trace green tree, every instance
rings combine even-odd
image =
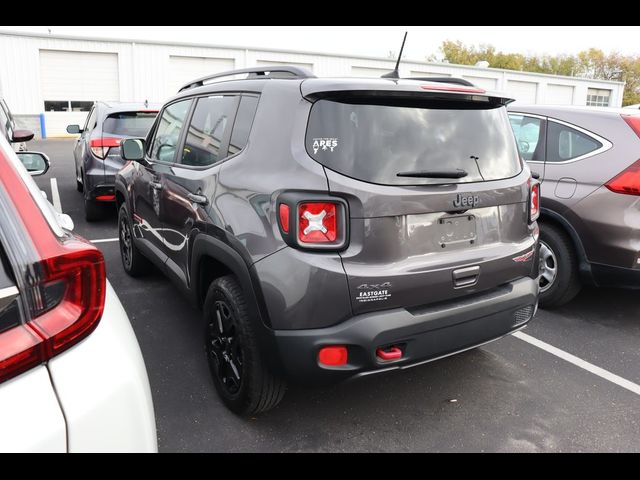
[[[618,80],[626,82],[623,97],[623,105],[640,103],[640,55],[623,55],[617,52],[607,54],[600,50],[593,48],[580,52],[576,55],[568,55],[564,54],[555,56],[544,55],[532,56],[496,51],[495,47],[487,44],[481,44],[477,46],[468,46],[459,41],[448,40],[443,42],[440,48],[442,55],[441,59],[450,63],[466,65],[474,65],[480,61],[487,61],[491,67],[532,72],[606,80]],[[438,59],[434,56],[430,56],[430,62]]]

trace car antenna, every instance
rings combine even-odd
[[[381,76],[381,78],[399,79],[399,66],[403,51],[407,35],[407,31],[405,31],[405,32],[401,47],[394,70]]]

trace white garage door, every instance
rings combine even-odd
[[[507,86],[507,91],[508,95],[515,99],[517,102],[522,103],[535,104],[537,97],[537,83],[509,80]]]
[[[351,75],[355,77],[379,77],[392,71],[393,67],[388,69],[384,69],[368,67],[363,67],[353,66],[351,69]]]
[[[257,66],[262,66],[287,65],[295,66],[305,68],[313,72],[313,64],[309,63],[292,62],[284,61],[257,60]]]
[[[451,75],[452,74],[435,72],[424,71],[420,71],[412,70],[410,73],[411,77],[450,77]]]
[[[469,81],[479,88],[487,90],[496,90],[497,86],[497,79],[491,78],[482,77],[474,76],[466,76],[466,75],[462,77]]]
[[[78,52],[70,51],[40,50],[40,71],[41,89],[44,106],[47,136],[57,136],[66,135],[66,126],[73,123],[80,124],[84,123],[86,115],[92,104],[95,100],[114,101],[119,100],[119,86],[118,57],[116,53]]]
[[[191,81],[204,76],[231,70],[235,69],[235,60],[228,58],[211,58],[199,57],[177,56],[170,56],[169,61],[169,83],[167,92],[167,96],[174,96],[182,86]]]
[[[545,103],[547,104],[562,105],[571,105],[573,102],[573,97],[574,87],[564,85],[548,84],[547,87]]]

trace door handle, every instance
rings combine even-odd
[[[161,190],[162,188],[162,184],[158,182],[150,182],[151,189],[152,188],[156,190]]]
[[[208,204],[208,200],[205,196],[197,194],[190,193],[187,195],[190,200],[194,203],[202,205],[206,205]]]
[[[480,266],[473,266],[471,267],[463,268],[455,270],[452,273],[454,288],[461,288],[475,285],[478,281],[480,273]]]

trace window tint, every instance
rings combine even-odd
[[[548,131],[547,161],[552,162],[560,162],[576,158],[601,148],[602,144],[593,138],[577,130],[562,124],[551,121],[549,122]]]
[[[511,125],[515,135],[518,149],[523,160],[544,161],[545,146],[544,137],[544,120],[538,118],[515,114],[509,115]]]
[[[401,185],[477,182],[512,177],[521,171],[521,164],[505,108],[480,108],[475,104],[470,108],[455,104],[431,103],[435,108],[425,108],[424,104],[414,106],[400,105],[348,103],[319,99],[312,108],[306,138],[306,148],[309,155],[320,163],[333,170],[351,177],[378,184]],[[459,179],[413,178],[396,176],[401,172],[440,171],[445,170],[464,169],[468,175]]]
[[[243,96],[240,102],[237,115],[234,123],[233,130],[229,146],[229,155],[234,155],[243,149],[247,144],[253,121],[257,109],[258,101],[258,97],[247,96]]]
[[[233,115],[237,100],[237,96],[214,96],[198,99],[196,107],[189,127],[182,157],[182,164],[194,166],[206,166],[211,165],[219,161],[225,153],[221,151],[224,137],[230,119]]]
[[[191,104],[191,100],[185,100],[170,105],[162,111],[162,116],[156,130],[150,153],[151,159],[169,163],[174,161],[175,156],[175,152],[185,120]]]
[[[114,114],[109,115],[105,120],[102,128],[104,133],[137,137],[146,137],[157,115],[157,112],[119,112]]]

